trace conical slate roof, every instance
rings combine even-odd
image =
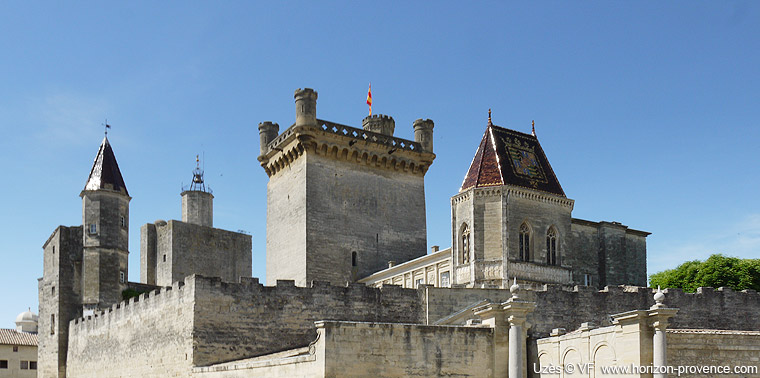
[[[473,187],[481,187],[507,185],[513,185],[542,191],[562,196],[565,195],[536,137],[531,135],[489,124],[486,130],[460,190],[463,191]]]
[[[84,190],[92,190],[105,189],[118,191],[128,196],[127,189],[122,176],[112,149],[107,137],[104,137],[96,157],[87,182],[85,186]]]

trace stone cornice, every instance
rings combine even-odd
[[[454,204],[471,199],[473,196],[478,197],[496,196],[501,195],[523,198],[535,201],[559,205],[572,210],[574,206],[574,200],[564,197],[545,192],[517,187],[509,185],[501,185],[499,186],[474,188],[470,188],[451,197],[452,204]]]
[[[268,144],[266,153],[261,155],[258,159],[269,176],[273,175],[296,160],[307,151],[333,159],[378,167],[390,170],[401,171],[423,176],[435,158],[435,154],[423,150],[419,143],[407,140],[330,122],[318,120],[318,126],[291,126]]]

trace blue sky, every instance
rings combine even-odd
[[[286,127],[294,121],[293,91],[301,86],[315,88],[319,94],[317,111],[320,118],[359,127],[367,112],[364,96],[371,80],[375,112],[394,116],[397,136],[413,139],[412,122],[418,118],[434,119],[436,160],[426,177],[428,245],[450,246],[450,196],[456,193],[484,131],[489,107],[495,124],[527,132],[535,119],[537,135],[567,195],[576,201],[573,217],[594,220],[612,220],[653,233],[648,240],[649,274],[717,252],[748,258],[760,257],[760,205],[757,201],[760,121],[760,5],[752,2],[624,2],[620,1],[494,2],[133,2],[0,2],[0,158],[5,176],[0,189],[2,247],[0,327],[13,327],[14,317],[28,307],[37,308],[37,279],[42,273],[42,245],[57,225],[81,225],[81,192],[102,137],[105,118],[113,127],[108,134],[130,193],[130,280],[139,281],[139,227],[146,222],[180,218],[180,188],[190,180],[196,154],[205,154],[206,177],[215,194],[215,226],[232,230],[245,230],[253,235],[253,275],[264,279],[266,176],[256,159],[259,150],[257,124],[268,119]]]

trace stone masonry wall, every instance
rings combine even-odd
[[[162,377],[175,376],[186,377],[190,375],[193,357],[193,326],[194,285],[188,285],[178,282],[174,286],[144,294],[113,306],[109,310],[84,319],[77,319],[70,323],[70,329],[67,377]]]
[[[251,235],[172,220],[168,222],[160,221],[154,224],[146,224],[141,229],[141,264],[144,270],[141,277],[144,283],[167,286],[192,274],[219,277],[228,282],[238,282],[240,277],[250,277],[252,265],[251,254]]]
[[[194,328],[194,362],[196,366],[203,366],[306,346],[318,336],[313,322],[320,320],[339,320],[369,322],[423,323],[422,291],[389,286],[381,289],[371,288],[362,284],[353,284],[349,286],[332,286],[326,283],[314,282],[310,288],[296,287],[293,281],[279,281],[277,286],[269,287],[259,284],[257,279],[248,279],[239,284],[225,283],[218,279],[195,276],[187,278],[188,283],[193,282],[196,294]]]
[[[726,366],[732,369],[739,367],[760,367],[760,332],[724,331],[708,330],[667,330],[667,340],[668,366]],[[744,377],[757,375],[757,370],[753,373],[733,371],[729,374],[721,374],[720,377]],[[705,376],[709,374],[687,374],[680,375],[684,377],[692,377]]]
[[[69,320],[81,316],[82,309],[80,293],[81,289],[82,249],[82,226],[72,227],[59,226],[53,233],[43,248],[43,277],[38,280],[39,297],[38,352],[38,370],[41,377],[55,377],[62,376],[65,372],[69,327]]]
[[[553,328],[565,328],[569,331],[576,329],[584,322],[593,322],[601,326],[609,324],[609,315],[637,309],[646,309],[654,305],[652,289],[627,286],[606,287],[604,291],[586,287],[575,287],[572,291],[556,286],[545,285],[542,290],[524,290],[519,294],[522,300],[535,301],[537,305],[536,309],[528,318],[528,322],[532,324],[530,335],[535,338],[547,337]],[[680,309],[678,313],[671,321],[671,328],[694,328],[740,330],[760,330],[760,319],[756,315],[760,309],[760,294],[751,290],[736,292],[727,288],[714,289],[710,288],[701,288],[695,293],[686,293],[677,289],[664,289],[666,306]],[[440,319],[484,299],[494,302],[505,302],[510,297],[509,290],[493,289],[471,289],[459,288],[449,289],[426,287],[426,304],[427,322],[431,324]]]
[[[381,324],[346,322],[325,322],[320,325],[320,339],[324,338],[325,377],[486,377],[493,376],[493,328],[484,328],[433,326],[402,324]]]
[[[278,279],[292,279],[300,286],[306,286],[306,158],[299,158],[290,163],[288,169],[280,170],[270,178],[267,184],[266,271],[267,285],[274,285]]]
[[[306,281],[319,280],[342,283],[364,277],[387,267],[388,261],[401,263],[426,255],[426,225],[424,183],[424,176],[401,170],[390,170],[372,163],[359,165],[356,161],[341,161],[327,151],[327,156],[314,153],[305,156],[307,162],[306,209]],[[357,253],[356,266],[352,266],[352,252]]]

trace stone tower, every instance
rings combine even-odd
[[[433,121],[420,119],[414,122],[415,142],[394,137],[395,121],[390,116],[374,115],[363,120],[361,129],[317,119],[316,110],[317,92],[307,88],[295,91],[296,122],[278,136],[279,125],[271,122],[259,123],[260,155],[258,159],[269,177],[267,189],[267,282],[272,284],[278,279],[294,279],[297,285],[305,285],[314,279],[340,283],[355,280],[387,267],[389,261],[404,262],[426,254],[426,231],[424,177],[435,157],[432,150]]]
[[[238,282],[241,277],[251,277],[252,257],[251,253],[252,239],[251,235],[219,229],[213,227],[213,199],[212,190],[205,184],[204,173],[196,157],[196,167],[193,171],[192,183],[181,192],[182,220],[158,220],[153,223],[144,224],[141,228],[140,259],[141,282],[148,285],[169,286],[193,274],[218,277],[227,282]]]
[[[40,314],[39,323],[38,374],[42,377],[66,377],[69,321],[112,305],[121,301],[121,293],[127,284],[129,205],[130,198],[108,139],[104,138],[100,146],[84,189],[80,195],[82,199],[82,226],[58,226],[43,246],[43,277],[38,280]]]
[[[188,223],[196,224],[202,226],[213,227],[213,195],[210,189],[206,188],[203,177],[204,172],[200,167],[199,159],[196,156],[196,167],[193,171],[193,178],[189,188],[181,193],[182,201],[182,221]]]
[[[129,196],[107,136],[102,142],[85,187],[80,196],[83,202],[83,246],[82,301],[84,312],[108,307],[121,301],[121,293],[126,287],[128,272],[129,203],[131,199]]]
[[[574,200],[567,198],[535,134],[528,134],[492,125],[489,118],[489,123],[458,194],[451,197],[453,283],[473,287],[510,287],[512,279],[528,283],[572,284],[599,287],[624,284],[646,285],[646,237],[650,233],[631,229],[616,222],[594,222],[572,218]]]

